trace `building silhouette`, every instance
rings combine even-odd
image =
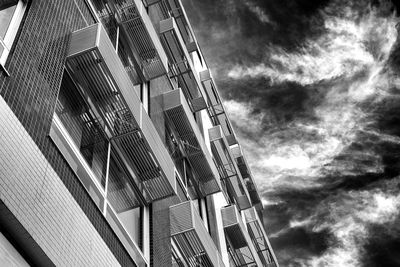
[[[0,255],[0,266],[279,266],[262,224],[262,203],[250,170],[226,113],[213,78],[196,40],[184,9],[180,0],[6,0],[0,2]]]

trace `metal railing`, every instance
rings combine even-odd
[[[180,251],[184,258],[182,261],[184,261],[190,266],[196,267],[199,266],[206,266],[223,267],[224,264],[220,255],[212,239],[204,225],[204,223],[191,201],[187,201],[170,207],[171,237]]]
[[[95,24],[73,33],[71,37],[71,41],[66,63],[67,70],[81,89],[80,90],[102,124],[113,146],[117,148],[120,157],[124,158],[128,168],[133,170],[139,179],[139,187],[148,202],[163,198],[175,194],[176,188],[174,173],[174,165],[156,130],[134,90],[133,85],[122,64],[107,34],[101,24]]]

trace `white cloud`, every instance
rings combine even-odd
[[[255,116],[252,103],[229,101],[228,113],[233,114],[232,119],[238,126],[237,133],[257,181],[266,197],[262,202],[270,204],[280,201],[268,198],[268,193],[284,188],[308,189],[318,187],[332,181],[325,181],[321,179],[327,173],[353,176],[365,173],[379,173],[383,171],[382,158],[371,149],[367,148],[358,152],[351,152],[349,158],[341,161],[335,159],[353,144],[364,140],[358,140],[360,133],[385,142],[400,143],[400,138],[372,130],[370,126],[377,118],[372,117],[364,108],[360,108],[360,103],[372,102],[371,106],[391,96],[391,89],[400,83],[392,74],[388,66],[389,55],[397,39],[396,25],[399,20],[393,16],[380,17],[379,12],[373,8],[365,11],[359,19],[349,8],[345,16],[337,17],[325,15],[325,25],[327,32],[314,42],[309,42],[297,53],[288,53],[282,49],[268,48],[266,62],[253,66],[238,65],[229,71],[229,76],[234,79],[265,77],[273,84],[288,82],[295,82],[306,86],[312,84],[318,86],[324,80],[325,97],[319,106],[313,107],[317,119],[312,121],[295,120],[284,127],[275,124],[265,132],[261,132],[262,122],[270,116],[267,106],[265,113]],[[383,182],[375,187],[385,187],[380,190],[374,189],[359,191],[341,192],[322,201],[308,218],[294,218],[287,227],[274,234],[270,237],[277,237],[296,227],[303,227],[313,232],[328,231],[333,235],[329,248],[320,256],[295,261],[302,266],[313,267],[360,266],[364,252],[363,247],[370,233],[369,225],[374,224],[383,225],[394,221],[399,214],[400,206],[400,197],[391,191],[391,187],[397,188],[397,185],[387,185]],[[259,134],[258,138],[248,137],[248,130]],[[358,159],[367,159],[367,163],[357,165]]]
[[[258,6],[254,3],[250,1],[245,1],[244,3],[253,14],[255,14],[258,19],[263,23],[269,24],[273,24],[273,23],[263,9]]]
[[[374,98],[376,103],[389,96],[391,87],[387,65],[390,52],[397,39],[396,24],[398,20],[395,16],[381,17],[378,11],[372,8],[357,20],[355,14],[351,15],[351,10],[346,10],[346,15],[339,17],[324,15],[326,32],[314,42],[309,42],[297,53],[287,53],[281,49],[269,48],[269,62],[254,66],[237,66],[229,72],[230,77],[239,79],[245,76],[255,77],[262,76],[270,78],[272,83],[279,83],[287,81],[294,81],[304,85],[317,83],[327,79],[332,81],[324,85],[326,95],[320,106],[313,107],[317,121],[294,121],[284,128],[271,122],[271,128],[262,133],[262,123],[272,116],[266,107],[266,112],[255,115],[252,103],[239,102],[232,100],[226,102],[227,110],[238,127],[239,140],[244,139],[241,143],[248,152],[249,161],[257,180],[265,191],[273,190],[277,187],[313,187],[321,185],[320,178],[324,171],[337,171],[349,175],[356,175],[367,171],[379,173],[383,170],[381,159],[376,155],[363,152],[362,156],[369,159],[373,164],[354,167],[354,164],[344,162],[334,165],[330,165],[334,159],[356,140],[361,132],[365,133],[369,132],[368,125],[375,119],[359,107],[359,103]],[[257,140],[246,137],[249,131],[260,135]],[[375,131],[376,137],[388,140],[388,136]]]

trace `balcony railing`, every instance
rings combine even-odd
[[[187,158],[196,175],[193,178],[192,184],[194,184],[198,193],[198,197],[202,197],[221,191],[221,186],[218,172],[205,143],[197,124],[185,98],[181,90],[177,89],[163,94],[164,95],[159,96],[159,100],[162,104],[164,112],[168,120],[172,125],[181,140]]]
[[[184,8],[183,7],[181,0],[143,0],[148,7],[152,8],[157,5],[158,10],[157,10],[161,18],[166,19],[173,17],[175,20],[181,36],[189,52],[193,52],[195,51],[199,52],[199,48],[196,39]]]
[[[249,194],[245,185],[243,179],[234,159],[230,151],[229,146],[222,131],[221,126],[215,126],[209,130],[209,135],[211,146],[215,161],[216,161],[220,175],[229,197],[233,198],[235,202],[241,210],[250,208],[252,204],[250,198]]]
[[[261,199],[258,192],[257,186],[251,174],[251,172],[247,162],[239,145],[238,145],[231,147],[231,152],[234,158],[242,176],[245,181],[246,186],[250,196],[252,203],[256,206],[257,210],[261,210],[262,208],[262,204]]]
[[[208,233],[201,218],[193,204],[189,201],[170,207],[171,236],[173,243],[174,241],[183,257],[181,260],[191,267],[203,266],[206,267],[223,267],[224,265],[221,257],[211,237]]]
[[[204,109],[207,107],[206,103],[204,99],[204,93],[199,78],[187,49],[176,25],[174,18],[170,18],[160,22],[160,37],[170,59],[172,73],[170,74],[172,78],[177,78],[180,86],[188,101],[190,108],[194,112]]]
[[[250,236],[242,220],[242,217],[235,205],[232,205],[221,209],[223,225],[225,234],[227,239],[227,243],[230,244],[228,248],[231,258],[236,267],[243,266],[263,266],[261,261],[258,256]]]
[[[66,67],[71,76],[80,88],[80,92],[93,110],[99,122],[103,126],[115,149],[129,170],[133,170],[138,178],[135,182],[144,194],[145,199],[149,202],[175,194],[176,188],[174,173],[174,166],[172,160],[158,135],[150,119],[142,106],[138,97],[134,91],[132,83],[101,24],[95,24],[73,33],[67,58]]]
[[[249,233],[257,252],[261,260],[265,266],[275,266],[279,267],[279,265],[270,243],[269,241],[262,223],[258,216],[256,209],[253,207],[244,211],[244,215]]]
[[[221,125],[223,131],[229,146],[237,144],[237,141],[234,132],[227,114],[226,113],[218,92],[216,85],[212,76],[209,70],[205,70],[200,73],[200,79],[205,91],[206,96],[208,104],[208,110],[212,121],[214,126]]]
[[[131,50],[136,62],[132,62],[132,65],[126,68],[138,68],[145,80],[149,80],[158,77],[167,73],[168,69],[168,64],[167,57],[158,38],[158,34],[154,28],[152,23],[146,11],[146,8],[141,0],[109,0],[106,2],[99,1],[94,3],[96,7],[98,15],[104,24],[111,28],[108,33],[117,38],[121,34],[127,37],[127,44]],[[117,24],[119,28],[120,33],[116,30]]]

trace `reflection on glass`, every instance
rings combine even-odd
[[[18,1],[0,1],[0,40],[4,40],[6,34],[11,22],[14,13],[18,3]]]
[[[141,212],[140,203],[138,199],[138,194],[126,173],[118,162],[117,158],[113,153],[110,158],[109,173],[109,177],[107,197],[111,205],[116,212],[119,219],[128,233],[135,242],[137,244],[141,247],[141,229],[142,225],[141,220],[142,216]]]
[[[108,148],[108,142],[101,128],[99,123],[92,114],[89,108],[83,100],[68,74],[65,74],[61,86],[56,108],[56,113],[71,137],[95,175],[98,180],[104,188],[105,184],[106,167]]]

